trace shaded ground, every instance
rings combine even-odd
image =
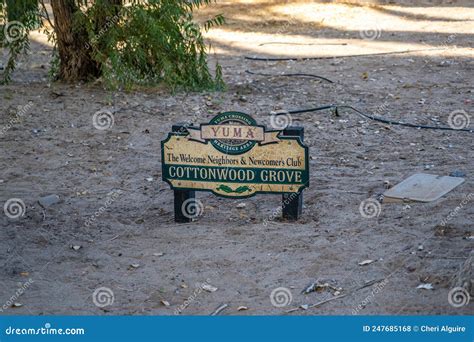
[[[0,305],[10,301],[23,305],[4,309],[3,314],[174,314],[178,308],[185,314],[209,314],[222,303],[230,304],[221,314],[284,314],[286,310],[305,304],[312,304],[333,296],[330,291],[300,294],[309,283],[319,279],[340,286],[348,296],[296,314],[472,314],[472,304],[456,309],[447,302],[452,278],[473,247],[473,134],[393,127],[367,121],[346,110],[337,117],[326,111],[293,116],[293,124],[305,126],[305,141],[310,147],[311,187],[305,191],[304,217],[296,224],[274,220],[263,224],[280,205],[280,195],[257,196],[243,201],[224,200],[203,192],[197,195],[205,206],[203,215],[191,224],[176,225],[173,221],[172,193],[161,179],[160,144],[174,123],[192,119],[195,123],[206,122],[219,111],[240,110],[251,114],[260,122],[270,125],[268,113],[273,110],[301,108],[334,103],[348,104],[388,118],[430,125],[447,125],[450,112],[463,110],[470,114],[472,128],[474,52],[472,45],[474,10],[466,1],[434,7],[394,6],[361,7],[340,4],[304,3],[282,4],[224,2],[206,12],[225,14],[230,24],[208,33],[229,86],[225,93],[173,94],[158,89],[129,93],[104,91],[99,85],[75,85],[49,84],[46,79],[49,49],[40,35],[34,35],[33,55],[21,65],[11,85],[0,88],[0,124],[7,125],[18,109],[31,101],[21,120],[1,135],[0,203],[16,197],[26,202],[26,216],[15,220],[0,215]],[[467,174],[465,183],[441,199],[429,204],[383,204],[379,217],[363,218],[358,210],[361,202],[384,192],[386,180],[394,185],[413,173],[422,172],[445,175],[459,169]],[[303,61],[263,62],[244,60],[243,55],[280,56],[327,56],[434,48],[440,49],[395,55]],[[96,130],[91,123],[94,112],[105,108],[114,112],[114,127],[105,131]],[[249,74],[245,70],[273,73],[313,73],[333,80],[334,84],[312,78],[264,77]],[[273,289],[283,286],[292,292],[292,303],[282,308],[274,307],[269,298]],[[114,304],[99,309],[93,302],[93,291],[105,286],[114,292]],[[43,210],[37,203],[38,197],[58,193],[61,202]],[[364,21],[376,23],[377,40],[363,39]],[[384,280],[381,284],[348,293],[370,280]],[[102,207],[106,209],[91,226],[85,221]],[[218,288],[215,293],[199,290],[204,281]],[[444,228],[439,225],[468,198]],[[434,290],[415,289],[422,283],[432,283]],[[367,266],[357,265],[365,259],[377,260]],[[242,210],[236,207],[241,201],[247,205]],[[20,287],[25,289],[21,296],[15,294]],[[238,306],[248,307],[247,311],[237,311]]]

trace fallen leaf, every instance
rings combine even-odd
[[[368,265],[374,262],[375,262],[375,260],[367,259],[368,260],[364,260],[358,263],[358,265],[363,266]]]
[[[317,282],[316,282],[309,284],[302,292],[302,293],[306,294],[317,291],[321,291],[327,287],[326,284],[321,284]]]
[[[326,282],[327,283],[314,282],[307,286],[302,292],[304,294],[308,294],[312,292],[320,292],[326,290],[340,291],[343,289],[330,284]]]
[[[432,284],[430,283],[424,283],[426,284],[421,284],[417,286],[417,289],[423,289],[430,290],[434,290],[434,288]]]
[[[209,284],[204,284],[203,286],[202,284],[202,289],[208,292],[214,292],[218,290],[218,288],[213,286]]]

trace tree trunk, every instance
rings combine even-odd
[[[89,47],[88,35],[84,27],[73,27],[73,18],[75,13],[80,10],[76,5],[74,0],[51,0],[51,5],[53,10],[54,18],[55,31],[57,38],[57,44],[60,61],[59,72],[59,79],[68,82],[73,82],[92,79],[98,77],[100,73],[99,65],[92,59],[90,45]]]

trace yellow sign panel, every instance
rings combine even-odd
[[[228,197],[247,197],[260,193],[283,193],[298,192],[309,185],[308,158],[308,148],[303,145],[299,137],[279,136],[280,131],[267,132],[263,126],[257,126],[251,117],[243,113],[231,112],[221,114],[213,119],[218,125],[202,125],[200,130],[188,128],[182,132],[170,133],[167,139],[162,142],[162,173],[163,179],[176,189],[183,189],[211,191],[218,195]],[[253,135],[253,139],[239,139],[239,135],[248,134]],[[223,134],[229,134],[229,138],[223,139]],[[225,120],[218,121],[226,114]]]

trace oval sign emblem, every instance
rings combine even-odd
[[[249,115],[241,112],[224,112],[213,118],[209,123],[211,125],[218,125],[223,127],[214,128],[214,132],[216,136],[219,136],[219,139],[211,139],[210,142],[219,151],[227,154],[236,155],[244,153],[252,149],[256,143],[253,128],[258,125],[255,120]],[[249,129],[246,129],[241,126],[249,126]]]

